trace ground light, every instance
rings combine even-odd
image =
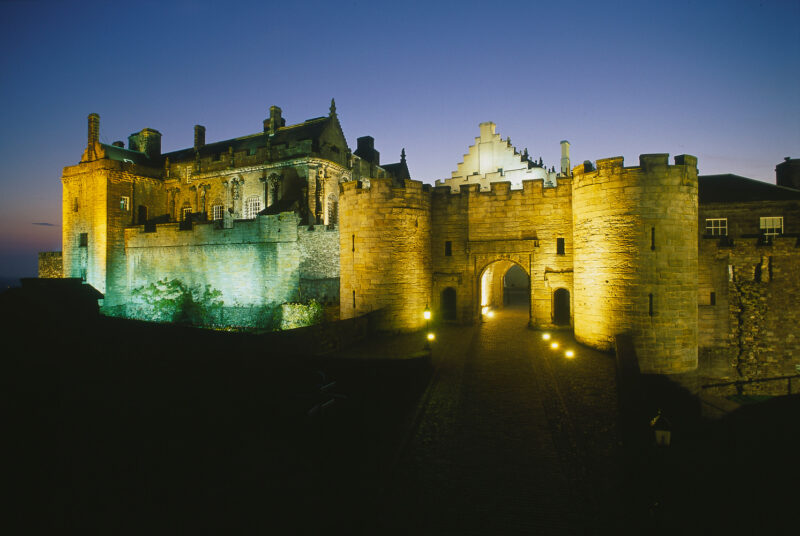
[[[544,333],[542,336],[543,339],[547,341],[548,340],[550,340],[551,336],[549,333]]]
[[[572,350],[567,350],[565,353],[566,358],[568,358],[570,359],[574,357],[574,351]]]
[[[487,306],[483,306],[481,310],[481,314],[486,315],[489,311],[489,307]]]
[[[431,317],[431,312],[427,303],[425,309],[423,313],[423,316],[426,321],[426,325],[427,339],[425,347],[428,349],[430,348],[430,341],[434,340],[434,335],[429,329],[429,325]]]
[[[430,331],[427,335],[428,342],[429,341],[433,341],[435,338],[435,334],[431,332]]]
[[[550,346],[551,346],[552,349],[557,349],[559,346],[558,342],[552,342]]]
[[[493,318],[494,316],[494,311],[490,310],[489,310],[487,314],[487,315],[489,318]]]

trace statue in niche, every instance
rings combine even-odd
[[[233,182],[232,180],[232,194],[233,198],[235,201],[239,200],[240,196],[240,185],[238,180],[234,180]]]
[[[322,185],[320,179],[320,174],[318,174],[315,183],[315,219],[317,224],[322,223]]]

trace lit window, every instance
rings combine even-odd
[[[706,223],[705,234],[713,236],[727,236],[728,233],[727,228],[727,218],[707,218]]]
[[[255,219],[257,214],[262,210],[262,199],[258,196],[250,196],[246,201],[245,205],[244,218],[247,219]]]
[[[767,236],[778,236],[783,234],[783,217],[760,217],[760,230],[762,235]]]
[[[217,204],[212,207],[212,216],[213,220],[219,220],[223,219],[224,208],[222,204]]]
[[[130,207],[130,198],[127,196],[121,196],[120,203],[120,209],[124,211],[128,211]]]

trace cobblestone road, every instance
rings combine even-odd
[[[504,309],[488,322],[472,327],[442,327],[433,354],[435,375],[420,407],[417,423],[383,495],[375,533],[418,534],[599,534],[613,531],[621,519],[617,457],[616,419],[617,411],[613,357],[576,345],[570,334],[553,332],[553,340],[560,343],[559,351],[551,349],[540,332],[527,329],[527,310]],[[564,358],[567,347],[576,350],[574,359]]]

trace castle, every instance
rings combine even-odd
[[[560,169],[548,168],[500,137],[493,123],[481,123],[479,135],[452,176],[431,186],[411,179],[403,152],[399,163],[381,164],[373,139],[365,135],[350,152],[333,101],[328,115],[287,126],[280,108],[272,106],[260,133],[206,144],[204,126],[194,126],[194,147],[162,154],[160,132],[147,128],[111,145],[99,142],[99,116],[90,114],[87,145],[79,164],[63,168],[63,277],[79,277],[103,293],[105,314],[136,316],[135,290],[158,280],[177,279],[189,285],[208,285],[222,295],[224,323],[257,326],[279,305],[313,299],[336,308],[342,320],[373,312],[379,330],[418,330],[426,324],[421,312],[429,306],[440,320],[468,323],[479,320],[485,307],[502,307],[511,294],[522,292],[529,307],[529,326],[544,329],[573,329],[578,342],[600,349],[612,349],[616,334],[631,334],[644,372],[677,373],[704,367],[718,376],[781,374],[800,364],[800,338],[793,333],[800,320],[800,287],[795,274],[800,265],[800,194],[792,177],[775,186],[735,176],[698,177],[695,156],[641,155],[637,166],[626,167],[621,156],[570,166],[569,143],[563,140]],[[798,170],[786,163],[787,173]]]

